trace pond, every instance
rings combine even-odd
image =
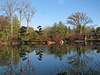
[[[64,75],[71,74],[69,75],[80,74],[87,75],[91,74],[96,75],[100,75],[100,44],[98,43],[67,43],[69,44],[65,44],[61,45],[62,44],[58,44],[50,45],[52,44],[46,45],[21,45],[3,46],[0,45],[0,75],[33,75]]]

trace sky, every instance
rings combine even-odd
[[[95,25],[94,27],[96,28],[100,26],[100,0],[30,0],[33,7],[35,7],[35,8],[37,12],[36,12],[31,20],[30,24],[28,25],[34,28],[36,31],[37,27],[37,26],[41,25],[43,27],[41,28],[49,27],[53,26],[54,23],[59,23],[59,21],[61,21],[68,26],[71,26],[67,24],[68,16],[70,16],[73,12],[73,14],[77,12],[82,12],[87,14],[87,16],[93,20],[93,23],[90,25]],[[27,26],[27,24],[25,20],[22,21],[22,26]],[[71,27],[73,27],[72,24]]]

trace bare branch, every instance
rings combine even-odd
[[[27,14],[28,8],[32,7],[30,6],[30,2],[27,0],[18,0],[21,2],[18,2],[18,9],[17,10],[19,11],[20,15],[20,28],[21,26],[21,20],[23,20],[25,16],[26,12]]]
[[[27,12],[26,14],[25,12],[25,16],[27,21],[27,33],[28,35],[29,23],[35,12],[35,8],[29,8]]]
[[[77,30],[78,32],[79,30],[78,34],[79,32],[80,34],[81,26],[85,26],[83,28],[83,32],[85,27],[87,24],[94,22],[92,20],[86,16],[86,14],[80,12],[76,12],[78,13],[73,14],[70,16],[68,18],[67,22],[72,25],[76,26]]]
[[[13,30],[12,21],[12,17],[15,12],[17,9],[17,0],[4,0],[3,2],[2,0],[1,8],[4,13],[10,18],[11,24],[11,36],[13,36]]]

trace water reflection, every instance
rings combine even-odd
[[[99,75],[100,73],[99,68],[100,70],[100,58],[99,60],[100,54],[100,44],[98,43],[74,43],[64,44],[62,45],[58,43],[57,44],[51,45],[32,45],[28,46],[26,45],[22,45],[4,46],[0,46],[0,72],[2,75],[7,74],[5,75],[22,74],[26,75],[28,74],[32,75],[34,74],[38,75],[45,74],[52,75],[59,74],[57,75],[68,74],[97,74]]]

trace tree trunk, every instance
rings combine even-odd
[[[10,16],[11,24],[11,36],[13,36],[13,29],[12,20],[12,16]]]
[[[29,21],[27,21],[27,33],[28,35],[29,27]]]
[[[8,39],[8,31],[7,33],[7,41]],[[6,30],[7,32],[7,27]]]
[[[20,56],[20,72],[22,75],[22,61]]]
[[[13,49],[11,52],[11,73],[13,70]]]
[[[84,40],[85,38],[84,36],[85,32],[84,34],[85,28],[83,25],[83,33],[82,34]]]
[[[22,15],[21,17],[21,11],[20,14],[20,29],[21,27],[21,19]]]

